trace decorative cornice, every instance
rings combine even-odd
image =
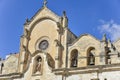
[[[9,74],[4,74],[0,75],[0,79],[8,79],[19,78],[23,76],[23,74],[21,73],[11,73]]]
[[[75,74],[83,74],[95,72],[99,73],[104,72],[118,71],[120,71],[120,64],[111,64],[107,65],[98,65],[92,66],[82,67],[68,68],[54,69],[52,70],[54,74],[55,73],[57,75],[67,75],[67,76]]]

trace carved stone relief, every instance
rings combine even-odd
[[[40,56],[36,58],[34,62],[34,66],[35,64],[34,69],[34,74],[42,74],[42,65],[43,65],[41,56]]]

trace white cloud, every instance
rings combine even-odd
[[[120,24],[116,23],[112,20],[110,22],[106,22],[103,20],[99,20],[102,22],[102,26],[101,24],[98,28],[99,29],[101,33],[105,33],[108,34],[111,39],[111,40],[115,40],[119,38],[120,38]]]

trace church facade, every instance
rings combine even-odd
[[[68,19],[64,10],[62,17],[57,15],[49,9],[46,5],[46,3],[44,3],[43,7],[29,20],[27,19],[24,25],[24,31],[20,41],[20,52],[16,54],[13,54],[9,56],[4,60],[0,60],[0,80],[120,80],[120,40],[116,41],[117,42],[112,42],[106,38],[106,35],[103,36],[102,40],[99,40],[89,34],[84,34],[79,37],[78,37],[70,31],[69,27],[68,26]]]

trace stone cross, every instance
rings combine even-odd
[[[47,3],[47,0],[44,0],[43,4],[44,4],[45,7]]]

